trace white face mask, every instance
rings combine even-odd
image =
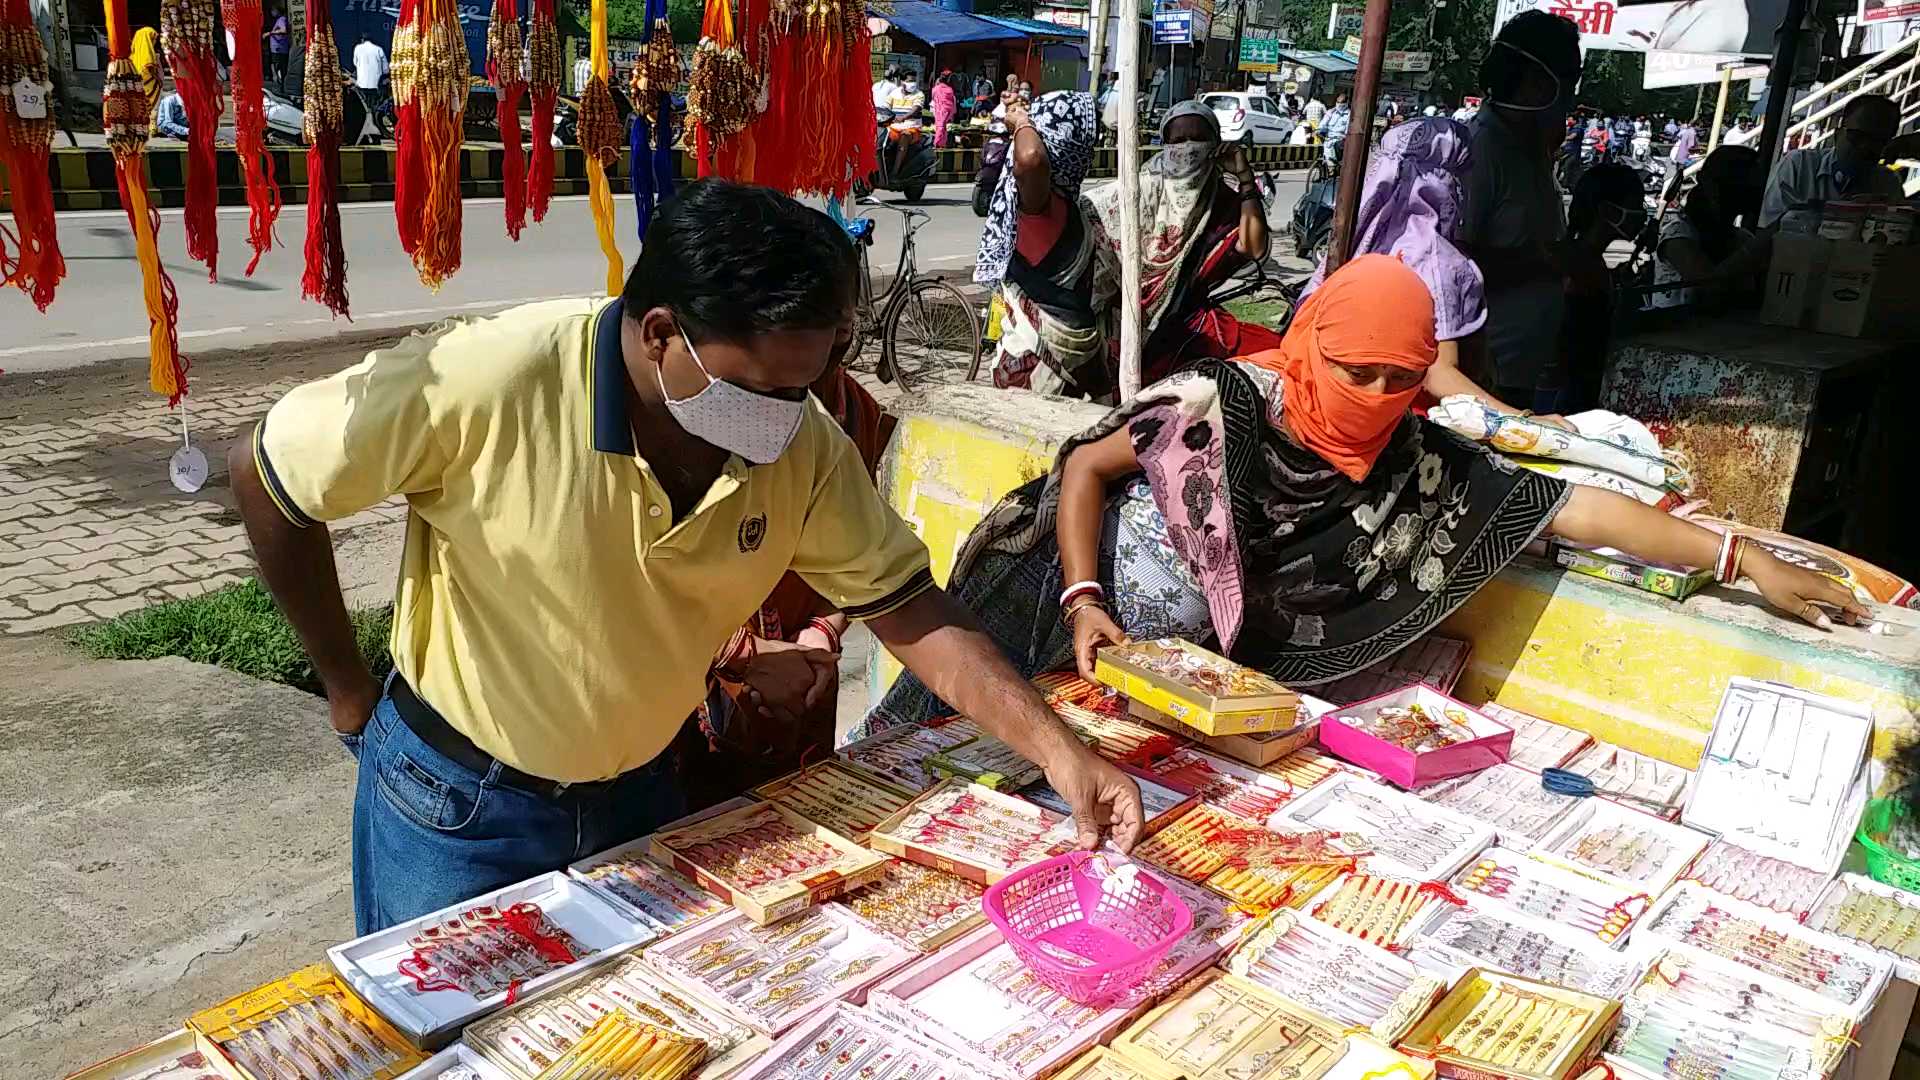
[[[689,434],[756,465],[772,464],[786,451],[801,424],[807,404],[806,399],[790,400],[757,393],[711,375],[682,329],[683,342],[707,381],[707,387],[689,397],[675,401],[667,391],[658,365],[656,372],[665,405],[678,424]]]
[[[1157,171],[1166,176],[1182,179],[1191,178],[1200,174],[1210,167],[1215,156],[1215,144],[1208,142],[1184,142],[1165,146],[1155,160],[1158,165]]]

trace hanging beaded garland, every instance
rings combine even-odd
[[[396,213],[402,215],[402,238],[423,284],[435,290],[459,268],[461,257],[460,144],[468,87],[469,57],[451,0],[422,0],[402,10],[402,20],[395,30],[392,77],[395,105],[405,119],[398,148],[399,169],[409,188],[404,207],[396,191]],[[406,212],[417,211],[411,246],[407,246]]]
[[[225,104],[213,53],[213,37],[216,9],[215,0],[163,0],[160,10],[160,32],[162,47],[187,116],[188,160],[184,214],[184,227],[189,258],[207,265],[209,280],[216,280],[219,243],[217,213],[219,199],[215,133]]]
[[[527,199],[525,154],[521,142],[519,113],[520,103],[529,86],[523,74],[526,55],[519,19],[517,0],[498,0],[487,36],[487,76],[497,92],[498,106],[497,112],[503,143],[502,186],[506,231],[516,242],[524,226]]]
[[[308,168],[307,229],[302,297],[320,302],[336,315],[347,315],[344,244],[339,206],[339,149],[344,129],[344,80],[336,64],[320,64],[306,74],[304,130],[308,142],[307,163]],[[323,4],[308,12],[307,56],[334,56],[339,54],[329,12]]]
[[[553,122],[562,73],[561,53],[552,0],[534,0],[527,34],[528,88],[532,112],[526,201],[535,223],[543,221],[550,203],[553,186]]]
[[[27,0],[0,0],[0,165],[11,199],[16,250],[9,254],[7,229],[0,225],[0,283],[18,285],[42,312],[49,306],[66,267],[58,245],[48,165],[55,124],[52,108],[45,91],[51,88],[47,61]],[[22,81],[42,89],[42,107],[38,116],[22,115],[11,88]]]

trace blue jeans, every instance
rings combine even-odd
[[[550,799],[498,783],[499,764],[479,774],[435,752],[404,724],[390,698],[384,696],[361,734],[342,738],[359,762],[352,831],[352,872],[357,933],[364,935],[549,871],[644,834],[684,814],[684,800],[671,752],[607,785],[598,785]]]

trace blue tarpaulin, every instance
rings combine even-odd
[[[947,10],[925,0],[893,0],[890,10],[869,9],[870,14],[891,24],[905,33],[935,46],[968,42],[1017,40],[1028,36],[1021,31],[984,18]]]

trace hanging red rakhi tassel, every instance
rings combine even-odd
[[[399,119],[397,137],[396,209],[403,247],[409,252],[421,282],[434,291],[459,268],[461,257],[460,147],[470,61],[452,0],[406,0],[395,33],[392,72],[395,103]]]
[[[842,84],[842,142],[839,148],[839,160],[845,164],[840,171],[844,178],[828,192],[844,201],[851,195],[852,178],[868,176],[878,169],[875,124],[863,122],[871,106],[871,38],[863,5],[848,2],[843,8],[843,37],[845,54],[840,73]]]
[[[307,221],[302,297],[320,302],[337,316],[348,316],[349,305],[346,287],[346,267],[339,201],[339,150],[344,129],[344,80],[337,60],[339,53],[327,3],[317,3],[308,8],[306,56],[311,60],[306,75],[304,131],[308,142],[307,161],[308,180]]]
[[[209,280],[216,280],[219,243],[217,217],[219,199],[215,134],[225,106],[212,48],[216,8],[215,0],[161,0],[159,36],[188,120],[188,160],[184,214],[184,228],[189,258],[207,265]]]
[[[643,47],[633,70],[630,87],[633,112],[629,119],[630,182],[636,205],[638,234],[643,241],[657,201],[671,197],[674,174],[671,92],[681,79],[682,69],[667,20],[667,0],[647,0],[648,25]]]
[[[527,40],[530,108],[531,112],[530,141],[526,200],[535,223],[543,222],[552,196],[554,171],[553,128],[562,73],[560,46],[554,12],[554,0],[535,0],[530,14]]]
[[[6,179],[0,190],[10,191],[14,229],[11,236],[16,249],[9,255],[6,229],[0,225],[0,283],[17,285],[45,312],[66,269],[57,239],[48,159],[55,129],[47,61],[27,0],[0,0],[0,179]],[[24,83],[38,89],[37,100],[15,97],[14,86]]]
[[[694,53],[687,96],[687,121],[695,127],[698,176],[718,175],[737,180],[738,138],[752,120],[759,82],[736,38],[729,0],[708,0],[703,18],[702,37]]]
[[[506,230],[511,239],[517,241],[525,224],[527,196],[526,160],[521,138],[519,107],[528,86],[522,67],[525,54],[516,0],[497,0],[488,30],[486,70],[490,82],[496,89],[497,113],[503,145],[502,186]]]
[[[174,286],[160,259],[156,238],[160,216],[148,201],[145,154],[150,114],[140,75],[129,58],[131,38],[125,0],[106,0],[110,58],[103,93],[103,120],[107,143],[113,153],[120,197],[134,234],[137,261],[141,269],[146,310],[150,320],[149,351],[151,389],[168,396],[169,404],[177,404],[186,391],[186,360],[179,354],[177,336],[177,301]]]
[[[607,33],[607,0],[592,0],[590,46],[591,79],[581,98],[578,122],[578,140],[586,159],[591,210],[599,243],[607,262],[607,288],[609,297],[620,293],[623,276],[621,259],[614,233],[614,212],[608,170],[617,162],[620,131],[609,83],[609,63]]]
[[[265,114],[261,46],[263,16],[260,0],[222,0],[221,11],[234,51],[229,76],[234,112],[236,148],[245,184],[249,213],[248,243],[254,252],[244,272],[251,277],[262,255],[274,245],[273,229],[281,206],[273,162],[265,143]]]

